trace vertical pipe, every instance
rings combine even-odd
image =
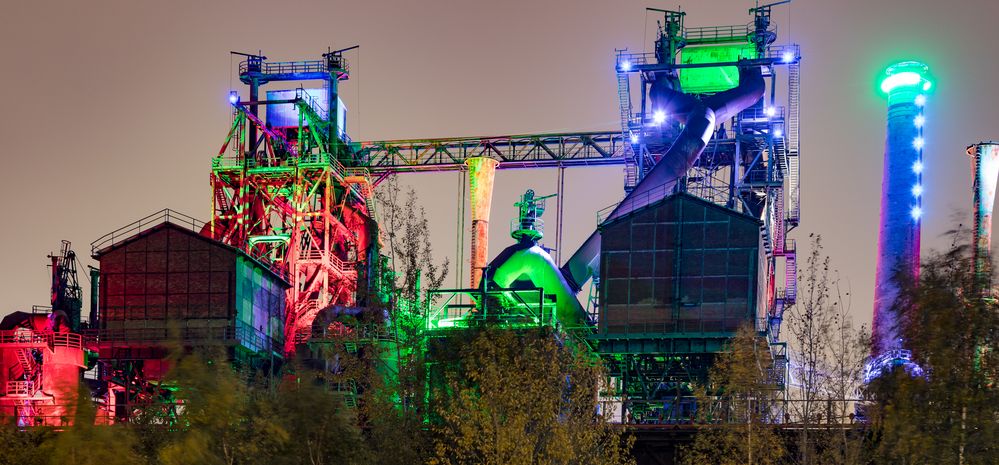
[[[562,223],[565,197],[564,190],[565,179],[564,174],[565,167],[560,165],[557,169],[557,195],[556,199],[557,203],[556,219],[555,256],[555,260],[557,265],[561,266],[562,234]]]
[[[90,314],[88,320],[90,329],[96,329],[100,319],[99,306],[100,273],[99,269],[92,267],[89,267],[91,290]]]
[[[255,117],[259,117],[258,110],[258,106],[255,102],[259,101],[259,81],[252,77],[250,85],[250,94],[249,98],[252,103],[249,107],[250,111]],[[252,153],[248,154],[251,158],[256,159],[256,157],[258,130],[255,124],[251,123],[249,125],[249,135],[248,148]]]
[[[338,78],[337,74],[338,70],[331,68],[328,83],[327,102],[329,125],[328,147],[326,148],[329,153],[335,154],[335,148],[339,142],[340,135],[339,126],[341,123],[338,121],[339,117]]]
[[[927,78],[928,68],[920,62],[906,61],[889,66],[880,88],[888,97],[887,135],[885,144],[874,305],[872,355],[877,356],[893,349],[901,349],[903,344],[897,330],[897,320],[893,307],[899,292],[899,280],[913,282],[918,280],[923,160],[922,149],[924,142],[922,137],[924,93],[930,89],[931,83]]]
[[[991,261],[990,256],[992,215],[997,184],[999,176],[999,143],[989,141],[972,145],[967,148],[967,153],[972,157],[974,220],[973,238],[974,242],[973,261],[976,290],[986,295],[990,295],[991,281]]]
[[[466,160],[469,171],[469,186],[472,226],[471,245],[470,286],[474,288],[479,286],[488,255],[488,225],[495,172],[499,162],[493,159],[482,157],[477,157]]]

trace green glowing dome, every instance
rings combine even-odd
[[[912,87],[922,91],[929,91],[933,84],[929,77],[928,66],[922,63],[915,61],[903,61],[890,66],[885,70],[885,75],[880,84],[881,91],[889,95],[894,90],[908,87]]]

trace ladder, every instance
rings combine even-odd
[[[632,111],[630,92],[630,82],[628,73],[618,72],[617,77],[622,134],[625,136],[625,140],[628,140],[630,129],[630,122]]]
[[[788,110],[786,116],[787,157],[788,161],[787,172],[789,209],[787,217],[788,224],[792,228],[798,225],[800,218],[799,187],[799,119],[800,104],[799,100],[800,76],[800,66],[797,62],[788,65]]]
[[[620,117],[623,140],[627,145],[625,157],[625,182],[624,189],[626,193],[631,191],[635,186],[639,180],[642,174],[638,172],[638,166],[637,159],[644,154],[635,152],[635,144],[630,144],[632,107],[630,93],[630,83],[629,74],[624,72],[618,72],[617,77]]]

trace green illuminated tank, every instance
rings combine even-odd
[[[537,243],[543,236],[543,223],[539,218],[544,211],[544,200],[553,196],[535,197],[534,190],[528,190],[515,205],[519,208],[519,216],[511,225],[511,236],[519,242],[504,249],[489,265],[487,285],[492,289],[530,289],[537,288],[542,290],[538,298],[542,302],[523,302],[530,294],[517,294],[517,300],[526,305],[538,305],[551,308],[559,324],[570,327],[583,326],[586,322],[585,312],[558,267],[545,248]]]

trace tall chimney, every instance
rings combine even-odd
[[[991,262],[990,255],[992,215],[999,171],[999,143],[989,141],[972,145],[967,148],[967,152],[972,158],[973,186],[974,220],[973,240],[974,240],[973,261],[976,289],[986,295],[990,295],[991,283]]]
[[[495,173],[498,161],[490,158],[476,157],[465,160],[469,170],[470,200],[472,224],[471,247],[471,263],[470,284],[472,288],[478,288],[488,256],[488,226]]]
[[[903,344],[897,330],[897,320],[892,308],[899,292],[898,279],[915,281],[918,277],[920,244],[920,225],[923,212],[921,207],[923,163],[922,157],[924,141],[922,128],[925,122],[923,107],[932,84],[928,77],[927,65],[913,61],[904,61],[888,67],[881,83],[881,89],[888,97],[887,137],[885,145],[874,307],[872,356],[877,357],[895,349],[902,349]]]

